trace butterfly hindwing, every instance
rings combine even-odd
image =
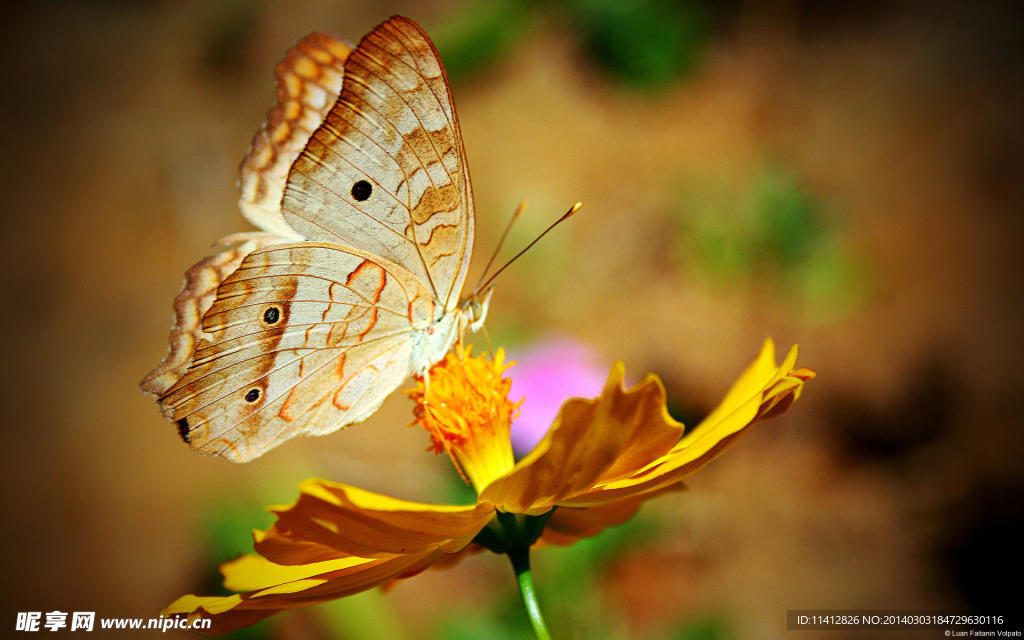
[[[186,272],[184,285],[174,301],[175,320],[171,330],[168,353],[164,360],[141,381],[140,386],[144,391],[160,396],[177,383],[189,367],[197,345],[204,335],[202,325],[204,315],[211,307],[215,299],[219,285],[237,269],[247,255],[256,249],[287,241],[283,238],[270,233],[254,233],[250,234],[239,234],[222,239],[219,244],[230,247],[221,252],[205,258],[193,266]]]
[[[362,252],[330,244],[298,243],[275,246],[249,254],[238,269],[217,289],[217,298],[202,320],[206,339],[197,346],[189,371],[160,400],[173,420],[179,423],[193,448],[230,457],[250,458],[299,433],[327,432],[366,418],[407,375],[412,333],[427,326],[434,311],[430,293],[402,267]]]

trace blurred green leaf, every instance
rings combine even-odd
[[[735,235],[736,227],[732,228],[731,233],[728,225],[720,218],[710,216],[694,229],[693,241],[699,250],[698,258],[707,272],[714,275],[744,274],[752,269],[753,257],[742,242],[738,242]]]
[[[839,249],[827,249],[798,268],[792,270],[787,284],[788,289],[796,292],[806,300],[814,300],[816,303],[810,314],[818,321],[827,321],[853,311],[861,304],[871,288],[868,275],[863,265],[858,263]]]
[[[642,510],[639,515],[621,525],[607,529],[597,536],[581,540],[570,546],[538,550],[534,555],[534,578],[537,583],[542,607],[555,637],[584,637],[596,640],[621,637],[620,630],[624,623],[620,616],[621,612],[607,606],[600,596],[599,584],[602,578],[618,559],[657,536],[658,528],[654,520],[643,516]]]
[[[324,618],[323,627],[327,637],[339,640],[375,640],[379,638],[388,638],[392,640],[401,640],[409,636],[404,631],[391,600],[379,588],[359,593],[327,602],[317,607],[317,612]]]
[[[578,586],[580,580],[591,580],[603,572],[617,557],[655,537],[657,533],[657,525],[652,519],[643,517],[642,512],[622,525],[608,528],[597,536],[583,539],[568,547],[561,547],[540,551],[551,565],[548,570],[552,573],[544,589],[554,592],[574,591]]]
[[[441,498],[437,501],[441,504],[460,505],[472,505],[476,503],[476,493],[473,487],[465,482],[453,465],[445,464],[444,466],[448,471],[447,480],[443,488],[443,492]]]
[[[755,188],[755,217],[760,228],[756,230],[767,258],[775,262],[783,269],[793,268],[811,257],[828,232],[825,221],[817,204],[793,175],[777,169],[768,169],[762,173]]]
[[[528,23],[529,15],[529,3],[521,0],[489,0],[484,2],[464,4],[460,11],[452,13],[447,22],[433,32],[434,41],[444,62],[450,82],[454,84],[466,79],[503,55],[521,35]]]
[[[256,32],[258,5],[248,0],[225,0],[206,4],[206,37],[201,56],[201,62],[205,69],[215,72],[223,79],[237,76],[239,69],[246,63],[246,48]]]
[[[265,528],[271,524],[273,517],[265,511],[263,501],[250,497],[231,496],[230,500],[217,501],[206,506],[201,520],[204,562],[209,568],[202,582],[195,591],[200,594],[227,595],[233,593],[223,587],[222,578],[217,567],[228,560],[252,551],[252,528]],[[272,621],[266,620],[224,635],[223,637],[235,640],[260,640],[271,637]]]
[[[671,640],[726,640],[731,637],[727,620],[719,616],[702,616],[680,623],[667,638]]]
[[[708,35],[708,14],[703,7],[692,1],[650,0],[562,0],[561,4],[584,36],[588,50],[598,64],[609,73],[621,81],[637,87],[659,88],[692,68]]]
[[[202,524],[204,545],[204,552],[211,565],[217,565],[240,555],[252,552],[252,529],[257,528],[264,529],[273,522],[273,516],[264,510],[264,502],[250,498],[242,498],[235,496],[235,500],[220,502],[210,505],[204,512]],[[221,588],[221,593],[228,593]]]
[[[680,261],[696,267],[707,276],[735,281],[768,283],[791,297],[792,301],[808,303],[809,316],[820,316],[826,309],[830,315],[851,311],[862,300],[865,290],[863,269],[847,252],[842,233],[825,212],[821,204],[794,173],[779,165],[766,165],[738,182],[707,186],[706,181],[694,180],[678,208]]]
[[[477,640],[483,638],[490,640],[525,640],[532,637],[532,633],[528,628],[509,628],[498,619],[479,616],[467,615],[459,617],[452,617],[448,619],[441,625],[437,636],[446,640]]]

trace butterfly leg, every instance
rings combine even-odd
[[[489,336],[485,326],[481,326],[481,330],[485,339],[487,345],[488,351],[492,360],[494,359],[494,350],[490,340],[489,341]]]

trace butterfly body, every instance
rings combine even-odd
[[[142,387],[158,396],[161,409],[194,449],[244,463],[294,436],[326,434],[367,419],[410,374],[424,375],[466,329],[481,326],[491,291],[459,300],[472,252],[475,222],[471,187],[459,126],[442,64],[428,36],[410,20],[396,16],[377,27],[353,50],[332,37],[317,32],[297,44],[278,68],[278,100],[242,166],[242,211],[266,232],[229,237],[239,245],[192,267],[175,305],[177,316],[168,357],[143,382]]]

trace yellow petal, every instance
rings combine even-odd
[[[335,557],[352,556],[371,558],[399,554],[416,554],[435,549],[454,552],[466,545],[493,516],[493,507],[485,503],[468,506],[443,506],[405,501],[341,484],[320,480],[307,480],[300,485],[300,497],[293,505],[277,510],[278,521],[265,533],[256,535],[255,550],[277,564],[303,564]]]
[[[758,419],[776,415],[789,406],[800,395],[805,381],[815,376],[814,372],[807,369],[794,369],[798,347],[792,347],[782,365],[774,365],[774,346],[771,340],[766,340],[760,355],[745,371],[729,391],[721,404],[691,432],[684,437],[665,455],[629,477],[600,484],[592,490],[569,499],[564,503],[577,506],[590,506],[654,491],[680,480],[714,459],[741,435]]]
[[[240,594],[222,597],[201,597],[189,594],[179,598],[161,612],[165,615],[192,613],[202,608],[211,613],[222,613],[237,606],[243,600]]]
[[[463,549],[495,513],[492,505],[442,506],[404,501],[345,485],[310,479],[300,485],[300,497],[293,505],[276,508],[278,520],[267,532],[254,531],[256,549],[266,557],[247,555],[222,565],[226,588],[243,592],[229,597],[184,596],[171,605],[165,613],[213,619],[212,631],[218,633],[245,626],[278,611],[337,598],[408,577],[440,562],[448,567],[458,560],[445,558]]]
[[[211,633],[222,633],[253,624],[263,618],[283,610],[326,601],[349,595],[419,573],[446,555],[438,549],[427,553],[371,559],[352,558],[302,567],[278,567],[256,556],[246,556],[223,567],[227,584],[262,584],[260,589],[224,597],[201,597],[186,595],[172,603],[163,613],[167,615],[186,615],[190,618],[212,618]],[[266,584],[274,578],[282,580],[276,584]]]
[[[231,591],[257,591],[285,583],[304,580],[321,574],[371,563],[375,560],[370,558],[348,557],[301,565],[280,565],[255,554],[247,554],[221,565],[220,570],[224,577],[224,586]]]
[[[683,425],[672,419],[665,406],[665,390],[657,376],[649,375],[639,384],[627,390],[623,389],[624,365],[615,363],[601,396],[594,400],[573,399],[565,403],[548,434],[512,471],[488,485],[479,497],[505,511],[532,514],[543,513],[566,498],[587,491],[597,482],[606,482],[631,474],[669,451],[683,433]]]

